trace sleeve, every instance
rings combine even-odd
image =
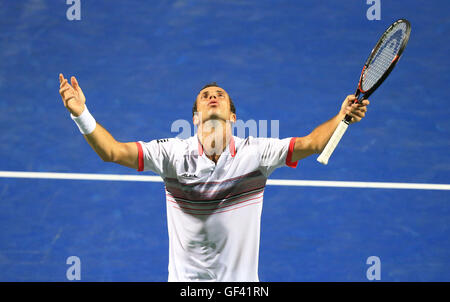
[[[276,169],[280,167],[286,166],[294,168],[298,167],[297,166],[297,162],[292,162],[292,156],[295,143],[296,137],[281,139],[271,138],[259,138],[258,147],[260,159],[260,169],[268,176]]]
[[[153,140],[149,142],[144,142],[140,141],[136,142],[138,149],[138,171],[152,171],[163,177],[168,171],[175,160],[174,152],[176,148],[176,139],[159,139],[157,140]]]

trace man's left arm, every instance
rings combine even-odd
[[[314,129],[309,135],[302,137],[298,137],[295,142],[291,161],[295,162],[316,153],[320,154],[325,147],[341,120],[348,114],[352,117],[351,123],[359,122],[363,118],[364,118],[367,111],[367,106],[371,103],[367,100],[363,100],[362,104],[352,104],[357,98],[353,95],[348,95],[342,104],[341,109],[338,114],[326,122]]]

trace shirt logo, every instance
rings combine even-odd
[[[186,178],[198,178],[198,176],[194,174],[188,173],[184,173],[180,176]]]

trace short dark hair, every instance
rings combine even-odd
[[[211,87],[221,87],[215,82],[211,82],[202,87],[200,91],[201,91],[206,88]],[[236,114],[236,111],[235,106],[230,96],[229,95],[230,105],[230,109],[232,113]],[[192,111],[193,117],[195,114],[196,111],[197,113],[197,99],[196,99],[193,106]]]

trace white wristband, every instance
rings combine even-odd
[[[80,116],[76,117],[71,114],[71,117],[73,120],[77,125],[80,131],[83,135],[86,135],[91,133],[95,130],[96,126],[96,121],[89,111],[86,105],[84,110]]]

